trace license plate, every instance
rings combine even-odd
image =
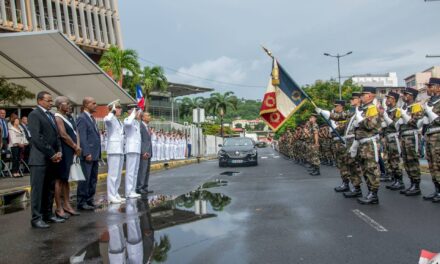
[[[235,164],[242,163],[243,163],[243,160],[231,160],[231,163]]]

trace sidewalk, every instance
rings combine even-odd
[[[30,176],[25,176],[20,178],[6,178],[0,179],[0,207],[11,203],[29,200],[31,187],[30,186]],[[177,160],[158,162],[154,162],[151,166],[151,172],[159,171],[164,169],[168,169],[175,168],[191,164],[194,164],[198,162],[197,158],[191,158],[189,159],[181,160]],[[98,184],[105,182],[107,177],[107,165],[99,166]],[[203,161],[214,159],[217,157],[215,156],[208,156],[200,159],[200,162]],[[70,182],[71,192],[75,191],[77,183],[75,182]],[[125,169],[122,173],[125,174]]]

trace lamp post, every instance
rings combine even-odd
[[[426,58],[440,58],[440,55],[426,55]]]
[[[342,89],[341,82],[340,65],[340,58],[347,56],[353,53],[352,51],[349,52],[345,54],[341,55],[339,53],[336,55],[332,55],[328,53],[324,53],[324,56],[333,57],[333,58],[337,58],[338,67],[338,71],[339,87],[339,99],[342,100]]]

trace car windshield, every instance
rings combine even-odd
[[[247,138],[229,138],[231,139],[226,139],[224,143],[224,146],[249,146],[253,145],[253,143],[251,139]]]

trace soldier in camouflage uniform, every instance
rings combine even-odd
[[[421,104],[415,101],[418,94],[418,90],[411,88],[406,88],[404,91],[404,98],[405,106],[399,110],[400,114],[400,118],[396,124],[400,133],[401,139],[401,146],[403,162],[406,171],[410,179],[411,183],[410,187],[404,190],[401,190],[400,193],[409,196],[421,195],[420,186],[421,174],[419,160],[419,143],[420,141],[418,127],[418,123],[422,120],[424,113]]]
[[[321,162],[321,165],[327,165],[327,161],[328,162],[325,155],[325,133],[324,131],[325,129],[323,125],[322,124],[319,128],[318,134],[319,138],[319,158]]]
[[[426,150],[426,154],[428,161],[431,176],[435,187],[435,190],[432,194],[422,197],[426,200],[431,200],[435,203],[440,203],[440,117],[440,78],[431,78],[427,84],[427,90],[430,100],[426,103],[425,107],[425,128]]]
[[[310,175],[315,176],[321,175],[320,174],[320,170],[319,149],[319,137],[318,133],[319,131],[319,127],[317,123],[317,116],[316,114],[312,114],[309,119],[309,123],[308,121],[309,127],[309,136],[307,144],[308,145],[309,161],[309,162],[311,166]]]
[[[400,94],[394,92],[390,92],[386,97],[386,108],[383,113],[382,130],[383,142],[383,159],[385,164],[386,174],[392,177],[393,182],[385,188],[392,190],[401,190],[405,188],[403,181],[402,171],[399,165],[400,163],[401,147],[400,149],[399,134],[396,128],[396,123],[400,114],[396,106],[400,96]]]
[[[355,133],[355,140],[350,149],[352,158],[355,155],[362,170],[369,192],[365,197],[358,198],[358,202],[362,204],[379,204],[378,192],[380,184],[380,176],[381,174],[378,162],[379,160],[379,134],[381,126],[381,120],[378,107],[373,103],[376,95],[376,87],[364,87],[363,89],[361,98],[362,102],[362,108],[355,113],[355,119],[354,124],[356,128]]]
[[[317,108],[316,111],[322,114],[325,118],[329,118],[336,122],[336,130],[344,139],[346,143],[345,145],[336,134],[333,134],[334,150],[335,148],[337,165],[340,170],[342,181],[342,185],[338,186],[333,189],[337,192],[342,192],[345,198],[354,198],[362,196],[361,185],[362,181],[360,176],[362,173],[361,169],[355,158],[351,157],[349,154],[349,149],[354,142],[355,134],[355,128],[354,124],[355,118],[354,114],[356,110],[361,105],[360,96],[361,94],[357,92],[353,92],[350,102],[352,107],[351,111],[344,111],[345,101],[336,100],[335,105],[335,109],[331,112]],[[349,182],[351,182],[354,187],[351,191],[349,187]]]
[[[296,164],[300,164],[300,158],[301,160],[300,151],[300,141],[301,127],[299,126],[297,126],[293,135],[293,139],[294,157],[294,161]]]

